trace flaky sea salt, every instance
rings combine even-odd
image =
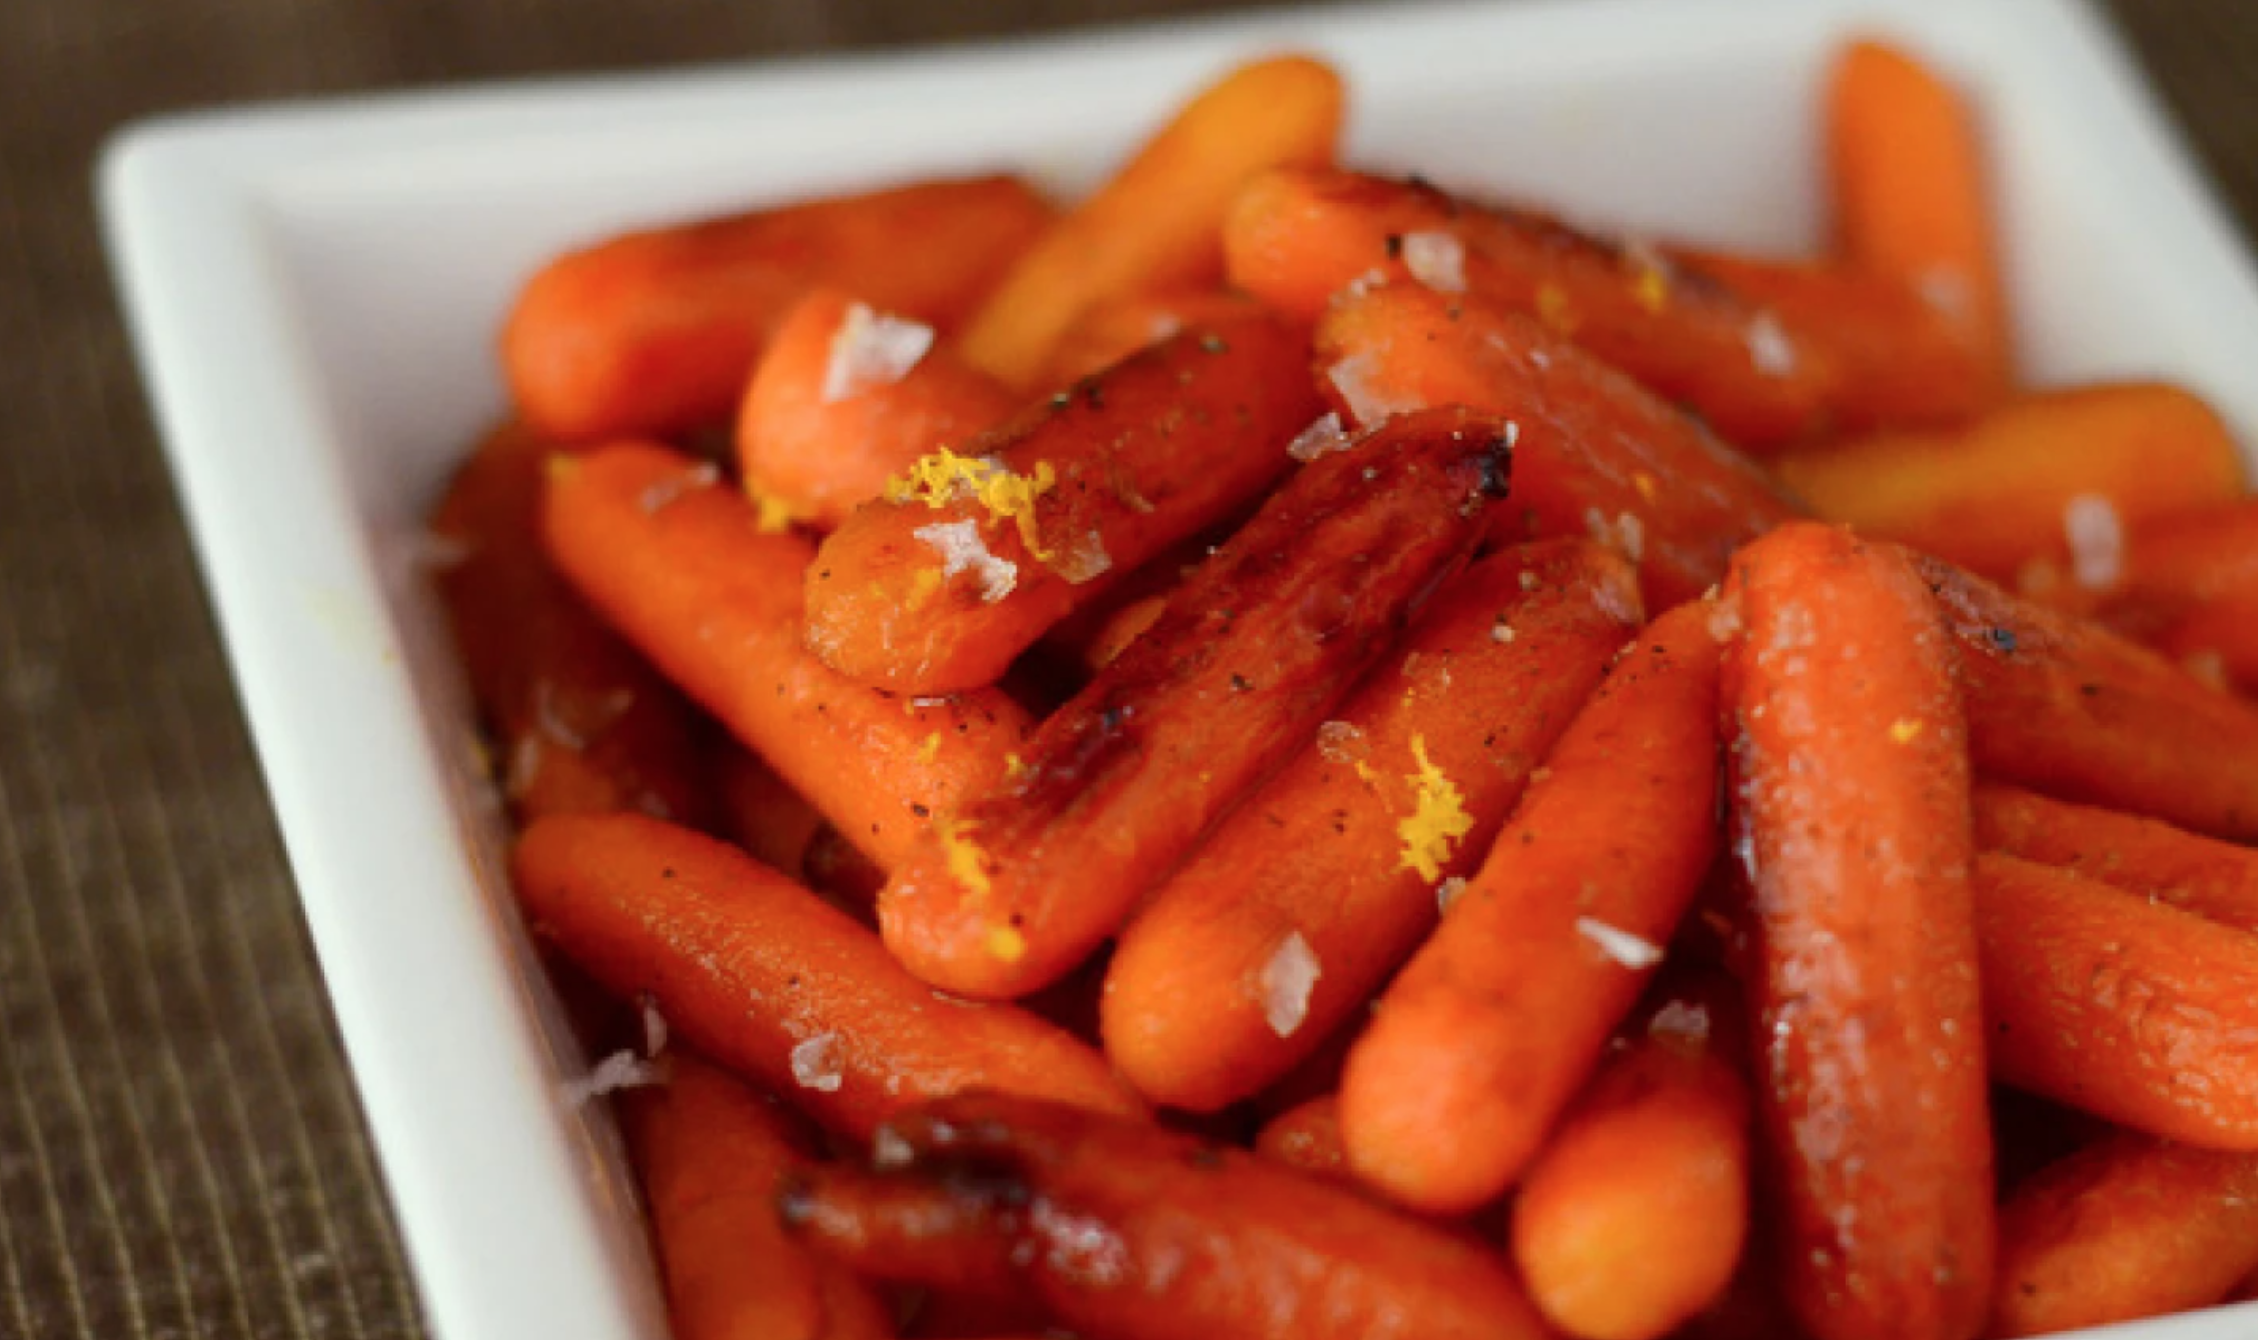
[[[1643,970],[1659,962],[1663,956],[1663,950],[1652,942],[1593,917],[1578,917],[1575,925],[1578,933],[1594,943],[1606,956],[1628,969]]]
[[[789,1054],[789,1063],[795,1082],[804,1088],[819,1092],[835,1092],[842,1086],[843,1078],[839,1053],[839,1040],[836,1034],[822,1033],[811,1036],[795,1046]]]
[[[1796,366],[1796,352],[1783,327],[1771,311],[1760,312],[1749,324],[1744,335],[1752,366],[1765,377],[1780,378],[1792,374]]]
[[[655,997],[645,994],[640,1001],[645,1057],[655,1059],[665,1050],[669,1039],[669,1030],[666,1020],[658,1008]]]
[[[579,1106],[594,1098],[616,1091],[664,1083],[664,1072],[661,1067],[631,1050],[622,1049],[603,1058],[586,1076],[566,1082],[563,1093],[567,1103]]]
[[[1347,721],[1327,720],[1319,726],[1316,737],[1319,754],[1329,761],[1339,764],[1354,764],[1364,757],[1366,747],[1363,731]]]
[[[1456,236],[1440,231],[1421,231],[1404,234],[1401,239],[1401,255],[1406,267],[1414,279],[1429,288],[1440,292],[1459,293],[1466,290],[1464,246]]]
[[[1440,881],[1436,888],[1436,895],[1439,914],[1447,915],[1465,891],[1468,881],[1463,877],[1453,877]]]
[[[1587,529],[1595,541],[1617,551],[1634,563],[1640,562],[1644,556],[1645,536],[1643,523],[1634,513],[1620,512],[1611,521],[1599,508],[1587,508],[1585,515]]]
[[[1113,563],[1102,537],[1094,528],[1061,545],[1048,564],[1052,570],[1070,583],[1079,585],[1093,580],[1111,570]]]
[[[720,480],[719,466],[711,462],[699,462],[683,472],[657,481],[645,488],[638,500],[641,511],[648,515],[655,515],[690,491],[711,487]]]
[[[873,1168],[880,1171],[895,1170],[907,1167],[916,1160],[914,1147],[889,1125],[881,1124],[874,1133],[871,1152],[871,1161]]]
[[[1272,954],[1262,970],[1259,982],[1266,1020],[1274,1032],[1282,1038],[1292,1036],[1306,1020],[1311,993],[1321,974],[1321,965],[1308,943],[1298,931],[1289,933]]]
[[[1352,416],[1360,427],[1369,428],[1395,415],[1409,412],[1417,406],[1395,401],[1380,393],[1371,382],[1377,369],[1375,357],[1369,353],[1358,353],[1338,360],[1328,372],[1328,378],[1344,399]]]
[[[833,403],[878,386],[889,385],[900,380],[924,357],[934,342],[934,329],[921,323],[876,312],[862,303],[851,304],[832,339],[820,396],[823,403]]]
[[[2071,554],[2073,576],[2077,584],[2088,589],[2105,589],[2116,584],[2123,575],[2125,533],[2121,517],[2111,500],[2101,495],[2085,494],[2074,497],[2066,504],[2063,516],[2064,532]]]
[[[1309,462],[1331,453],[1346,449],[1351,444],[1337,413],[1328,412],[1312,423],[1293,439],[1287,448],[1288,455],[1298,461]]]
[[[912,530],[913,537],[932,548],[942,557],[944,579],[969,570],[979,582],[981,599],[989,604],[1000,601],[1016,587],[1017,563],[996,556],[987,547],[980,534],[978,521],[971,519],[956,522],[936,523]]]

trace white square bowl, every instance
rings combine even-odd
[[[2022,355],[2039,381],[2154,374],[2192,384],[2258,440],[2258,282],[2236,239],[2107,28],[2075,0],[1543,0],[1284,14],[979,49],[222,112],[132,128],[101,164],[102,212],[129,315],[430,1322],[446,1340],[663,1336],[662,1309],[609,1128],[563,1101],[561,1084],[584,1066],[537,968],[500,873],[503,834],[490,789],[469,762],[470,706],[415,558],[425,515],[454,460],[504,405],[492,342],[513,290],[548,255],[623,227],[936,172],[1009,165],[1069,188],[1090,182],[1182,95],[1235,59],[1290,44],[1329,55],[1351,79],[1353,159],[1546,201],[1592,220],[1747,248],[1810,249],[1819,229],[1817,94],[1828,53],[1854,30],[1902,39],[1963,81],[1979,100],[1992,143]],[[2258,1333],[2258,1311],[2244,1306],[2111,1331],[2114,1336],[2215,1340]]]

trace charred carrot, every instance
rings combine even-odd
[[[935,814],[1001,773],[1029,727],[1025,712],[992,689],[931,700],[905,700],[849,682],[816,660],[801,644],[800,576],[812,556],[806,542],[792,535],[760,533],[751,503],[718,483],[713,470],[660,447],[623,443],[580,458],[550,473],[545,524],[549,551],[568,578],[624,636],[757,753],[863,850],[884,864],[901,858]]]
[[[2258,502],[2248,500],[2159,518],[2133,529],[2125,548],[2123,578],[2100,613],[2113,626],[2185,664],[2211,662],[2222,677],[2247,694],[2258,694]]]
[[[1372,1023],[1350,1054],[1341,1087],[1341,1122],[1351,1164],[1358,1176],[1413,1207],[1436,1212],[1468,1211],[1495,1198],[1512,1183],[1598,1060],[1610,1033],[1632,1006],[1710,866],[1715,847],[1717,645],[1706,606],[1695,602],[1667,613],[1627,649],[1551,750],[1488,856],[1433,935],[1382,994]]]
[[[2252,999],[2258,999],[2258,938],[2070,873],[1997,854],[1977,860],[1977,916],[1993,1072],[2005,1081],[2125,1126],[2204,1147],[2258,1151],[2258,1027],[2252,1026]]]
[[[723,739],[709,748],[715,790],[723,815],[722,832],[755,859],[790,878],[803,880],[805,856],[817,831],[826,825],[823,817],[760,758],[732,739]]]
[[[541,548],[539,520],[544,463],[552,446],[523,427],[506,426],[489,436],[456,475],[432,522],[433,538],[443,552],[435,580],[474,699],[498,746],[500,778],[513,812],[522,823],[549,813],[639,810],[701,826],[711,817],[691,714],[676,691],[608,628],[552,569]]]
[[[1870,38],[1847,44],[1828,75],[1826,134],[1835,253],[1857,269],[1907,282],[1968,331],[1969,344],[1983,357],[1987,382],[2003,388],[2011,378],[2011,351],[1997,253],[1999,234],[1991,205],[1982,139],[1973,110],[1958,89],[1907,51]]]
[[[2000,1217],[2000,1269],[1992,1316],[1993,1336],[2027,1336],[2137,1319],[2219,1303],[2258,1263],[2258,1156],[2193,1149],[2123,1132],[2088,1147],[2038,1173],[2004,1203]]]
[[[1193,329],[1124,362],[988,436],[925,461],[826,539],[807,577],[808,643],[827,663],[854,680],[900,691],[939,692],[993,683],[1017,655],[1097,588],[1100,576],[1136,567],[1256,497],[1292,463],[1283,448],[1316,414],[1301,342],[1281,323],[1259,317]]]
[[[1038,384],[1053,387],[1069,386],[1191,326],[1242,317],[1263,309],[1248,296],[1227,290],[1197,287],[1125,294],[1101,300],[1080,313],[1059,338]]]
[[[1050,208],[1023,183],[1003,176],[922,183],[858,195],[787,205],[711,221],[626,234],[553,260],[530,279],[518,297],[502,336],[502,358],[519,411],[545,434],[580,440],[665,433],[729,422],[771,327],[794,298],[816,284],[844,287],[881,308],[944,327],[957,326],[1050,223]]]
[[[2040,607],[1938,560],[1916,554],[1911,557],[1936,596],[1957,649],[1957,671],[1966,698],[1970,749],[1977,770],[2052,796],[2153,817],[2211,836],[2247,841],[2258,837],[2258,709],[2197,680],[2180,668],[2098,626]]]
[[[1476,1244],[1250,1154],[1137,1123],[1019,1099],[964,1095],[888,1123],[890,1157],[879,1171],[809,1168],[782,1194],[783,1215],[816,1245],[865,1270],[901,1272],[898,1262],[862,1248],[871,1237],[912,1235],[922,1223],[954,1223],[966,1257],[1002,1253],[1065,1326],[1122,1340],[1196,1335],[1217,1340],[1326,1340],[1383,1335],[1535,1340],[1547,1334],[1502,1261]],[[890,1234],[867,1226],[888,1217],[905,1224]]]
[[[783,1229],[774,1199],[781,1178],[806,1158],[804,1138],[784,1112],[720,1071],[680,1050],[669,1054],[666,1082],[627,1091],[619,1099],[623,1125],[644,1193],[676,1340],[740,1340],[751,1335],[788,1340],[876,1340],[894,1335],[889,1307],[846,1267],[812,1252]]]
[[[2258,932],[2258,851],[2189,833],[2164,823],[2104,809],[2058,801],[2005,785],[1979,782],[1974,793],[1975,833],[1979,848],[2070,871],[2245,931]]]
[[[1592,534],[1636,561],[1649,606],[1658,609],[1691,598],[1721,579],[1733,549],[1801,511],[1768,477],[1680,413],[1531,319],[1470,298],[1446,296],[1415,285],[1387,285],[1342,299],[1317,327],[1316,346],[1320,380],[1348,423],[1369,425],[1393,413],[1454,403],[1505,416],[1517,426],[1513,505],[1498,510],[1500,526],[1515,534]]]
[[[2235,440],[2206,404],[2176,387],[2159,384],[2111,384],[2036,394],[2005,405],[1965,428],[1888,434],[1786,455],[1773,462],[1774,471],[1821,515],[1870,535],[1902,541],[1995,579],[2024,578],[2024,584],[2067,580],[2090,592],[2115,586],[2124,561],[2125,529],[2159,516],[2241,495],[2245,484]]]
[[[1323,1094],[1286,1110],[1263,1125],[1254,1144],[1256,1153],[1312,1176],[1345,1179],[1349,1176],[1340,1132],[1337,1094]]]
[[[700,1051],[770,1088],[832,1128],[866,1137],[880,1120],[925,1097],[976,1087],[1024,1092],[1131,1113],[1138,1108],[1095,1052],[1017,1008],[945,1000],[893,964],[874,936],[799,886],[720,842],[642,816],[561,816],[537,823],[520,839],[512,859],[513,878],[531,926],[615,994],[629,1000],[648,992],[672,1027]]]
[[[1287,765],[1241,803],[1189,861],[1154,892],[1121,939],[1109,969],[1103,1019],[1107,1053],[1139,1092],[1170,1107],[1211,1110],[1255,1093],[1292,1068],[1352,1014],[1436,925],[1439,890],[1463,887],[1539,762],[1641,621],[1635,573],[1623,559],[1588,540],[1561,540],[1505,550],[1477,564],[1437,595],[1408,636]]]
[[[1740,625],[1725,653],[1722,698],[1729,736],[1737,852],[1753,889],[1754,962],[1748,985],[1761,1064],[1757,1108],[1774,1160],[1781,1258],[1790,1304],[1818,1340],[1967,1338],[1980,1327],[1991,1284],[1992,1162],[1969,872],[1971,848],[1966,730],[1944,631],[1918,574],[1897,551],[1819,524],[1799,523],[1776,530],[1738,555],[1724,598]]]
[[[944,817],[917,855],[894,870],[878,904],[887,945],[913,972],[947,989],[980,996],[1017,996],[1058,978],[1119,927],[1139,895],[1170,870],[1228,804],[1314,733],[1321,719],[1413,616],[1422,600],[1466,562],[1487,523],[1483,507],[1504,492],[1510,454],[1502,423],[1458,410],[1393,420],[1357,448],[1325,458],[1295,476],[1218,553],[1177,587],[1158,623],[1043,724],[1024,752],[1025,769]]]
[[[1749,1094],[1735,1059],[1742,1043],[1738,1012],[1715,1007],[1716,987],[1697,983],[1691,991],[1666,991],[1638,1034],[1606,1059],[1532,1164],[1513,1204],[1511,1232],[1514,1259],[1538,1309],[1563,1332],[1590,1340],[1655,1340],[1718,1302],[1731,1283],[1749,1227]]]
[[[1911,287],[1881,277],[1606,241],[1531,211],[1481,205],[1416,182],[1401,183],[1337,170],[1287,169],[1264,174],[1241,192],[1224,227],[1231,282],[1287,314],[1315,320],[1335,293],[1359,281],[1412,281],[1534,315],[1669,401],[1690,407],[1729,441],[1752,452],[1885,427],[1954,422],[1983,407],[1991,392],[1986,372],[1960,332]]]
[[[787,517],[830,530],[856,507],[880,494],[888,482],[940,447],[958,446],[1004,420],[1019,404],[1019,398],[961,361],[948,346],[935,346],[932,327],[875,309],[835,289],[818,289],[803,296],[784,313],[747,387],[736,423],[736,450],[743,479],[773,524]]]
[[[1032,389],[1061,336],[1083,312],[1103,300],[1213,279],[1221,269],[1217,230],[1233,195],[1250,176],[1274,166],[1330,163],[1344,114],[1340,76],[1320,61],[1289,55],[1242,65],[1189,101],[1098,191],[1051,227],[1016,265],[969,323],[961,342],[967,360],[1012,385]]]

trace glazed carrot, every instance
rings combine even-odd
[[[1971,345],[1983,355],[1987,381],[1996,389],[2011,381],[2011,352],[1997,253],[1999,232],[1991,205],[1982,139],[1972,107],[1943,77],[1900,48],[1872,39],[1850,42],[1838,56],[1828,78],[1826,138],[1835,251],[1842,261],[1857,269],[1909,283],[1967,329]]]
[[[1749,1094],[1735,1061],[1742,1039],[1738,1011],[1715,1009],[1716,988],[1697,983],[1693,991],[1667,991],[1638,1034],[1606,1059],[1530,1167],[1511,1211],[1513,1255],[1537,1308],[1560,1330],[1590,1340],[1654,1340],[1718,1302],[1730,1284],[1747,1235],[1750,1171]]]
[[[1505,550],[1475,565],[1437,595],[1408,636],[1289,763],[1239,805],[1182,868],[1158,888],[1121,938],[1108,973],[1103,1022],[1107,1053],[1138,1091],[1167,1106],[1211,1111],[1263,1089],[1315,1049],[1361,1006],[1436,925],[1439,887],[1473,872],[1534,769],[1641,621],[1635,573],[1624,560],[1588,540],[1559,540]]]
[[[2095,591],[2115,585],[2123,560],[2124,528],[2179,511],[2236,497],[2244,491],[2243,469],[2234,439],[2206,404],[2176,387],[2159,384],[2110,384],[2035,394],[2005,405],[1965,428],[1883,435],[1780,457],[1772,468],[1822,516],[1875,536],[1901,541],[1998,580],[2029,571],[2024,588],[2051,575]]]
[[[1324,1094],[1286,1110],[1263,1125],[1253,1146],[1256,1153],[1313,1177],[1347,1179],[1349,1175],[1340,1134],[1338,1098],[1336,1094]]]
[[[1351,1165],[1359,1177],[1409,1205],[1433,1212],[1470,1211],[1510,1186],[1599,1058],[1611,1031],[1629,1010],[1705,876],[1715,849],[1717,647],[1703,603],[1669,611],[1631,645],[1552,749],[1488,856],[1433,935],[1381,995],[1372,1023],[1350,1054],[1341,1087],[1341,1123]]]
[[[1473,299],[1449,297],[1415,285],[1384,285],[1334,304],[1317,329],[1316,354],[1321,380],[1347,422],[1368,424],[1389,414],[1428,406],[1458,404],[1505,416],[1517,425],[1513,503],[1497,512],[1501,525],[1521,534],[1594,534],[1624,551],[1639,564],[1648,605],[1657,609],[1689,599],[1721,579],[1733,548],[1800,512],[1767,476],[1681,414],[1533,320]]]
[[[1741,626],[1726,649],[1721,700],[1729,734],[1737,851],[1752,887],[1756,958],[1748,980],[1756,1044],[1763,1057],[1756,1107],[1774,1159],[1780,1256],[1791,1306],[1817,1340],[1968,1338],[1980,1327],[1991,1283],[1992,1164],[1969,872],[1971,848],[1966,727],[1935,605],[1901,552],[1816,523],[1794,523],[1756,542],[1737,556],[1724,599]]]
[[[2258,998],[2258,938],[2070,873],[2000,855],[1984,855],[1977,862],[1977,916],[1993,1072],[1999,1079],[2131,1128],[2205,1147],[2258,1151],[2258,1025],[2253,1024],[2253,1000]]]
[[[1006,419],[1020,398],[962,362],[950,347],[934,345],[931,327],[876,310],[833,288],[805,294],[784,313],[745,391],[736,424],[736,449],[742,477],[773,523],[787,516],[829,530],[923,457],[943,446],[957,446]]]
[[[1217,554],[1178,586],[1159,622],[1042,725],[1024,752],[1025,769],[944,817],[916,856],[894,870],[878,904],[886,944],[914,973],[949,990],[990,997],[1023,994],[1061,976],[1123,922],[1139,895],[1170,870],[1239,794],[1312,736],[1319,722],[1416,612],[1419,602],[1465,563],[1487,523],[1483,507],[1504,493],[1509,455],[1502,423],[1458,410],[1392,420],[1355,449],[1322,459],[1293,477]]]
[[[807,642],[827,663],[853,679],[894,690],[933,693],[993,683],[1016,656],[1097,589],[1102,574],[1133,569],[1255,498],[1292,463],[1283,448],[1316,414],[1301,341],[1284,324],[1257,317],[1186,330],[954,453],[932,457],[826,539],[807,575]]]
[[[538,435],[512,424],[491,434],[457,473],[431,522],[435,542],[446,551],[434,578],[477,708],[499,745],[501,780],[515,816],[523,823],[546,814],[636,809],[702,826],[710,816],[691,714],[675,690],[601,622],[553,570],[540,548],[539,517],[544,463],[552,447]]]
[[[1029,1093],[1126,1112],[1139,1108],[1093,1051],[1017,1008],[944,1000],[892,963],[874,936],[802,888],[724,844],[642,816],[561,816],[537,823],[519,840],[511,865],[518,893],[532,927],[622,999],[649,993],[670,1025],[700,1051],[780,1094],[833,1129],[866,1136],[879,1121],[922,1098],[977,1087]]]
[[[1009,177],[930,182],[623,235],[552,261],[526,283],[502,333],[502,358],[519,411],[544,433],[573,440],[665,433],[729,422],[770,330],[794,297],[817,284],[844,287],[882,308],[945,327],[959,324],[1051,221],[1051,211],[1027,186]]]
[[[622,1123],[641,1183],[664,1284],[674,1340],[741,1340],[755,1336],[791,1340],[851,1340],[893,1336],[891,1310],[850,1270],[809,1250],[785,1231],[775,1209],[775,1191],[782,1176],[805,1159],[803,1137],[783,1111],[717,1069],[679,1050],[669,1054],[666,1083],[628,1090],[619,1096]]]
[[[1263,310],[1260,304],[1245,295],[1222,289],[1192,287],[1122,294],[1102,299],[1085,309],[1059,337],[1038,384],[1053,387],[1067,386],[1097,373],[1144,348],[1175,335],[1188,326],[1233,319]]]
[[[2198,1150],[2124,1132],[2078,1152],[2034,1176],[2003,1205],[2000,1217],[2000,1273],[1993,1306],[1991,1335],[2026,1336],[2147,1317],[2220,1303],[2243,1276],[2258,1268],[2258,1155]]]
[[[901,858],[936,813],[1000,773],[1029,726],[1025,712],[993,690],[934,701],[910,702],[845,681],[806,652],[800,640],[800,576],[812,553],[795,535],[760,533],[752,505],[737,491],[718,485],[713,471],[661,447],[622,443],[550,472],[545,524],[549,553],[582,594],[674,682],[707,708],[867,853],[884,864]]]
[[[722,832],[753,858],[794,880],[804,879],[804,860],[816,832],[826,826],[824,817],[756,755],[731,739],[722,739],[709,748],[715,793],[723,816]]]
[[[1165,595],[1152,595],[1120,607],[1097,630],[1086,646],[1085,667],[1094,672],[1108,666],[1158,621],[1168,603]]]
[[[888,1124],[896,1157],[877,1173],[822,1166],[805,1170],[780,1199],[786,1221],[860,1270],[902,1276],[902,1263],[863,1249],[872,1219],[893,1218],[906,1225],[885,1237],[913,1236],[923,1221],[947,1225],[969,1259],[1002,1251],[1063,1324],[1079,1332],[1125,1340],[1198,1335],[1213,1340],[1326,1340],[1385,1335],[1535,1340],[1547,1334],[1504,1264],[1490,1252],[1455,1235],[1246,1153],[1137,1123],[1022,1099],[969,1095],[937,1102]]]
[[[1910,555],[1934,593],[1957,647],[1957,669],[1966,699],[1970,750],[1975,767],[1987,775],[2056,797],[2163,819],[2180,827],[2232,840],[2258,839],[2258,710],[2199,681],[2160,657],[2092,624],[2040,607],[1931,557]]]
[[[1210,280],[1221,270],[1217,230],[1232,197],[1251,175],[1273,166],[1329,163],[1334,155],[1344,110],[1341,78],[1329,66],[1307,57],[1285,56],[1243,64],[1190,100],[1098,191],[1051,227],[1018,262],[967,325],[961,345],[968,361],[1016,387],[1032,389],[1061,336],[1083,313],[1100,301]]]
[[[1874,276],[1604,241],[1537,213],[1473,203],[1416,181],[1404,183],[1330,169],[1281,169],[1253,180],[1234,204],[1223,231],[1232,283],[1285,313],[1314,321],[1337,292],[1357,281],[1416,279],[1431,287],[1534,315],[1673,403],[1686,405],[1743,450],[1768,451],[1825,437],[1895,426],[1954,422],[1980,409],[1991,395],[1985,371],[1959,331],[1909,286]]]
[[[2189,833],[2161,822],[2097,808],[2058,801],[1998,783],[1980,782],[1974,792],[1975,835],[1980,849],[2060,868],[2245,931],[2258,932],[2258,850]]]
[[[2163,517],[2134,528],[2125,549],[2123,579],[2100,614],[2111,625],[2183,662],[2211,658],[2222,676],[2245,693],[2258,693],[2258,501],[2244,501]]]

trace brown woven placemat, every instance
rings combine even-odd
[[[548,72],[650,66],[1039,29],[1224,7],[1195,0],[1023,0],[975,8],[927,0],[647,0],[635,6],[540,0],[9,0],[0,6],[0,1337],[394,1337],[420,1334],[417,1313],[258,775],[119,324],[94,233],[88,183],[93,149],[119,123],[171,108]],[[2121,20],[2247,227],[2258,228],[2258,7],[2243,0],[2117,0]]]

